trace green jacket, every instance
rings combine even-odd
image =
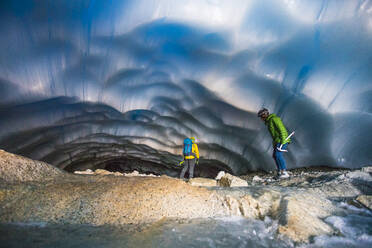
[[[274,145],[278,143],[285,144],[290,142],[291,141],[290,139],[286,140],[284,140],[288,137],[288,133],[280,118],[274,114],[270,114],[266,120],[265,123],[266,124],[271,135],[273,139],[273,143]]]

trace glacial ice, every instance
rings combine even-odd
[[[250,170],[273,170],[275,166],[271,156],[271,140],[265,127],[256,116],[257,110],[263,106],[280,115],[288,129],[296,131],[287,158],[289,168],[317,165],[357,168],[372,163],[372,73],[372,2],[368,0],[352,1],[322,0],[283,1],[217,1],[167,0],[159,2],[154,0],[126,1],[49,0],[36,2],[28,1],[2,1],[0,11],[0,30],[3,35],[0,41],[0,148],[57,165],[62,168],[83,169],[101,166],[107,161],[118,162],[123,159],[137,159],[164,165],[164,170],[175,170],[180,158],[182,139],[196,135],[205,167],[217,172],[221,169],[236,174],[243,174]]]

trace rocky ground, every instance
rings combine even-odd
[[[142,175],[135,172],[129,174],[113,173],[102,170],[71,173],[63,172],[50,165],[5,152],[0,150],[0,223],[25,222],[41,222],[75,224],[112,225],[152,223],[166,219],[183,219],[225,216],[243,216],[249,218],[262,219],[268,216],[279,221],[279,232],[298,242],[307,242],[311,237],[324,234],[333,235],[335,231],[323,220],[327,217],[344,211],[337,206],[339,202],[345,201],[362,208],[371,208],[372,182],[372,167],[366,167],[361,170],[338,170],[326,168],[301,169],[293,170],[289,179],[275,180],[273,174],[261,173],[253,173],[239,178],[226,173],[220,173],[216,179],[196,178],[188,182],[166,176]]]

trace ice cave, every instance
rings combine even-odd
[[[175,178],[179,176],[184,138],[195,136],[200,152],[200,162],[195,171],[195,177],[214,178],[221,170],[237,177],[255,172],[268,173],[277,170],[272,155],[272,140],[267,128],[257,116],[258,110],[265,108],[279,116],[289,131],[295,133],[285,155],[289,170],[322,166],[351,171],[372,165],[372,1],[365,0],[75,0],[1,0],[0,8],[0,150],[50,164],[64,172],[104,169],[112,172],[129,173],[135,170],[144,174],[164,175]],[[370,227],[362,230],[365,239],[347,247],[367,247],[372,244],[372,232]],[[269,220],[254,224],[262,231]],[[225,224],[215,226],[218,232],[224,233]],[[366,210],[365,215],[372,224],[372,214]],[[216,244],[202,247],[225,247]],[[284,242],[283,247],[297,244]],[[333,219],[326,223],[340,223]],[[5,212],[0,210],[0,221]],[[209,232],[210,240],[216,238]],[[190,231],[192,237],[198,231]]]

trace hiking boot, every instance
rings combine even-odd
[[[289,174],[285,171],[284,170],[280,176],[280,178],[289,178]]]

